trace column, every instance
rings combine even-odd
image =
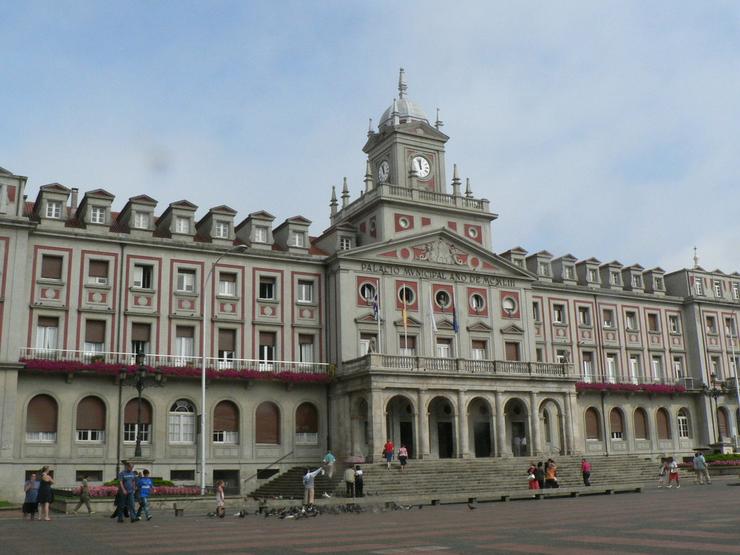
[[[572,414],[574,403],[573,394],[567,393],[564,400],[565,434],[565,448],[566,454],[575,454],[574,437]]]
[[[466,396],[464,390],[458,390],[458,397],[458,458],[470,458],[469,447],[468,422],[468,413],[466,405]]]
[[[539,414],[537,393],[533,391],[530,394],[530,417],[531,437],[529,438],[530,452],[533,456],[542,453],[542,447],[540,443],[540,418]]]
[[[368,458],[371,463],[380,460],[381,454],[385,440],[385,422],[386,418],[385,409],[382,392],[374,389],[370,393],[370,401],[368,409],[370,412],[370,437]]]
[[[426,407],[426,389],[419,389],[417,393],[417,453],[416,457],[420,459],[427,457],[429,452],[428,425],[428,419]]]
[[[496,407],[496,450],[499,457],[511,456],[512,454],[510,446],[506,442],[505,418],[503,402],[503,394],[499,391],[495,391]]]

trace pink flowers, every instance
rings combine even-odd
[[[576,382],[576,391],[606,391],[630,393],[672,394],[685,392],[686,388],[682,385],[650,384],[614,383],[598,383]]]
[[[151,495],[158,496],[185,496],[200,495],[200,488],[196,486],[155,486],[152,491]],[[99,498],[104,497],[115,497],[118,489],[117,486],[106,486],[89,486],[89,493],[91,497]],[[79,495],[82,488],[78,486],[69,491],[75,495]],[[55,490],[61,493],[65,490]]]

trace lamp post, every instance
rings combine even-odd
[[[218,262],[226,255],[237,252],[242,252],[247,248],[246,245],[241,244],[235,246],[219,255],[217,259],[212,263],[204,281],[203,302],[203,308],[201,332],[201,415],[200,419],[201,445],[201,482],[200,487],[201,491],[201,495],[205,495],[206,489],[206,439],[207,435],[206,420],[206,361],[207,363],[206,337],[208,334],[206,329],[208,317],[208,305],[210,297],[208,293],[208,283]]]
[[[705,383],[703,387],[703,392],[714,400],[714,407],[713,409],[710,402],[710,408],[713,412],[713,424],[715,424],[715,435],[716,443],[718,443],[722,440],[719,436],[719,424],[717,414],[717,400],[724,392],[723,388],[718,386],[718,383],[716,378],[716,374],[712,373],[710,378],[711,380],[712,387],[708,387]]]

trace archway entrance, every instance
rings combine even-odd
[[[485,398],[477,397],[470,401],[467,412],[468,422],[468,429],[470,436],[469,445],[473,445],[473,452],[475,457],[490,457],[493,453],[493,431],[491,422],[492,412],[489,402]]]
[[[369,453],[369,427],[368,406],[367,401],[363,398],[355,399],[352,405],[351,420],[352,448],[352,455],[355,456],[367,457]],[[382,437],[381,441],[386,439]]]
[[[528,416],[526,406],[522,400],[514,398],[508,401],[505,406],[505,415],[508,438],[511,451],[514,456],[528,456],[530,445],[527,422]]]
[[[452,403],[446,397],[436,397],[429,403],[429,430],[431,453],[435,454],[440,458],[453,458],[455,455],[455,417]]]
[[[416,457],[414,439],[414,419],[415,413],[412,401],[402,395],[396,395],[387,402],[386,409],[386,432],[387,438],[392,440],[397,450],[401,445],[405,445],[411,458]],[[377,443],[382,447],[384,440],[382,440]]]
[[[563,447],[564,445],[562,433],[562,413],[558,404],[553,399],[546,399],[540,404],[539,411],[540,439],[542,446],[542,453],[548,455],[559,455],[565,452]]]

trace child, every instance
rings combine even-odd
[[[664,460],[661,464],[659,468],[658,483],[658,487],[661,488],[666,485],[666,481],[668,477],[668,462]]]
[[[676,489],[680,488],[679,473],[678,464],[672,457],[668,466],[669,472],[669,483],[667,487],[670,488],[672,487],[672,482],[675,481],[676,483]]]
[[[216,504],[217,502],[216,515],[220,518],[225,518],[225,506],[224,483],[223,479],[216,482]]]
[[[533,490],[539,490],[540,488],[539,483],[537,479],[536,473],[537,471],[537,467],[533,461],[529,467],[527,472],[528,476],[528,489]]]

